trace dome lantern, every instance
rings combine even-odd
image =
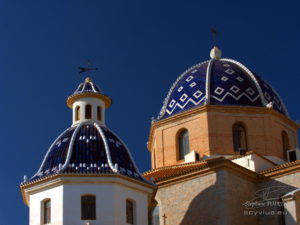
[[[101,89],[97,85],[93,83],[91,77],[86,77],[84,82],[80,84],[73,94],[67,98],[67,104],[73,111],[73,126],[81,122],[98,122],[105,125],[105,109],[111,105],[111,100],[108,96],[104,95]]]

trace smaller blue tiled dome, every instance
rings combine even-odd
[[[104,95],[103,91],[95,84],[92,81],[90,77],[87,77],[83,83],[79,84],[78,88],[76,89],[72,95],[67,98],[67,104],[71,109],[73,104],[73,103],[80,98],[87,97],[99,98],[100,99],[104,102],[107,109],[111,104],[111,100],[108,96]]]
[[[172,86],[166,98],[165,98],[163,106],[157,119],[162,119],[167,118],[173,115],[199,106],[211,104],[212,105],[237,106],[266,107],[271,108],[288,117],[287,109],[280,97],[270,85],[257,75],[240,63],[234,60],[216,57],[212,57],[212,59],[198,64],[190,68],[178,77],[178,78]]]
[[[50,147],[37,173],[29,180],[26,182],[30,182],[56,174],[119,174],[148,183],[140,173],[127,147],[119,137],[107,128],[96,123],[92,124],[86,124],[82,123],[80,124],[69,128],[60,135],[53,143]]]
[[[79,84],[78,88],[77,88],[73,94],[73,95],[87,93],[94,93],[103,94],[103,92],[97,85],[92,82],[91,78],[87,77],[83,83]]]

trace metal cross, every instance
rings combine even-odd
[[[216,46],[217,42],[216,36],[217,34],[217,32],[215,28],[213,28],[211,29],[213,41],[214,46]]]
[[[167,218],[166,214],[162,214],[164,215],[162,216],[164,221],[164,225],[166,225],[166,218]]]

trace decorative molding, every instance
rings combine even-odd
[[[121,143],[125,148],[130,158],[130,160],[131,160],[134,167],[134,168],[143,180],[148,183],[149,181],[144,178],[144,177],[140,172],[134,160],[130,151],[129,150],[129,149],[125,143],[117,134],[110,130],[110,132],[118,138]]]
[[[67,106],[72,109],[73,105],[74,102],[82,98],[89,98],[87,97],[97,98],[101,100],[105,103],[105,108],[109,108],[112,103],[112,100],[107,96],[100,93],[86,92],[84,93],[77,93],[72,95],[67,98]]]
[[[289,118],[280,113],[274,109],[270,108],[258,107],[251,106],[247,107],[243,106],[233,106],[213,105],[203,105],[198,107],[190,109],[178,114],[173,115],[164,119],[159,120],[152,123],[150,129],[149,140],[148,138],[147,147],[149,151],[152,147],[152,145],[154,130],[159,127],[171,123],[173,123],[181,119],[183,119],[193,115],[196,115],[200,113],[213,112],[223,112],[221,111],[228,113],[245,113],[254,114],[258,113],[263,114],[268,114],[274,116],[295,129],[299,129],[300,125]]]
[[[211,72],[214,61],[214,59],[213,59],[209,60],[209,61],[206,72],[206,100],[205,104],[210,104],[210,95],[211,95],[210,93],[211,89],[210,91],[211,79]]]
[[[222,169],[229,169],[233,172],[238,174],[242,174],[242,177],[245,178],[245,176],[253,182],[257,182],[258,178],[262,175],[247,169],[235,163],[231,162],[232,161],[223,157],[218,157],[220,158],[211,159],[199,162],[189,164],[191,163],[176,166],[166,167],[149,171],[143,174],[147,177],[149,177],[156,172],[160,172],[162,173],[165,171],[179,168],[182,172],[178,174],[173,174],[170,176],[162,177],[155,182],[158,186],[160,188],[163,186],[173,185],[175,183],[179,183],[191,179],[200,175],[202,176],[207,175]]]
[[[69,144],[67,156],[66,160],[62,167],[60,168],[59,169],[57,173],[63,172],[67,167],[71,158],[71,157],[73,150],[74,142],[77,135],[79,131],[79,130],[83,125],[81,122],[75,129],[73,133]]]
[[[100,135],[101,136],[104,143],[107,159],[108,163],[110,167],[113,172],[118,173],[118,168],[117,168],[113,165],[110,153],[110,149],[105,135],[101,127],[96,123],[94,123],[94,125],[98,131]]]
[[[156,186],[148,182],[146,183],[124,175],[120,174],[70,174],[66,173],[64,174],[56,174],[36,180],[22,185],[20,185],[20,190],[22,194],[23,202],[27,205],[29,205],[29,201],[28,197],[27,197],[31,189],[38,188],[36,189],[42,188],[43,185],[47,187],[50,187],[54,185],[61,185],[67,183],[92,183],[88,181],[78,182],[73,182],[67,179],[70,178],[113,178],[111,179],[118,178],[128,181],[128,182],[143,186],[143,187],[148,188],[154,191],[156,190]],[[95,183],[119,183],[121,182],[113,181],[102,182],[98,181],[100,182],[92,182]]]

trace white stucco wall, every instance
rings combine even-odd
[[[97,119],[97,106],[100,106],[102,111],[102,119],[100,122],[103,122],[101,123],[105,124],[105,104],[102,100],[95,98],[81,98],[73,103],[73,124],[76,124],[81,122],[90,121],[85,119],[85,106],[89,104],[92,106],[92,121],[97,122],[97,121],[99,122]],[[75,110],[78,105],[80,108],[80,120],[76,121],[75,120]]]
[[[115,195],[114,208],[116,209],[114,212],[114,216],[116,220],[116,224],[127,224],[126,221],[126,201],[127,199],[132,200],[135,202],[134,209],[135,219],[134,224],[137,225],[147,225],[148,223],[148,196],[144,194],[141,192],[134,191],[128,188],[124,188],[121,186],[115,186]]]
[[[284,208],[285,206],[285,210],[287,213],[287,215],[285,215],[285,221],[286,225],[297,225],[296,207],[296,205],[294,199],[293,201],[289,201],[285,202]]]
[[[250,154],[252,155],[247,155],[243,157],[232,160],[232,162],[233,162],[248,169],[256,172],[264,170],[270,168],[274,167],[275,165],[264,159],[260,157],[255,154]]]
[[[51,225],[62,225],[63,217],[63,212],[62,208],[63,204],[63,187],[64,186],[61,185],[54,187],[29,195],[29,202],[30,200],[29,208],[30,217],[29,215],[30,222],[30,225],[39,225],[43,224],[42,221],[41,209],[42,201],[46,199],[50,199],[51,201]]]
[[[69,177],[58,179],[56,183],[62,183],[58,186],[54,187],[56,184],[52,182],[50,186],[46,183],[37,188],[34,188],[30,191],[28,193],[30,201],[30,225],[41,225],[41,202],[47,198],[51,199],[51,225],[85,225],[87,221],[81,219],[81,195],[91,194],[96,196],[96,220],[91,220],[89,225],[127,225],[126,220],[126,198],[135,202],[135,221],[135,225],[148,225],[148,202],[153,191],[153,189],[140,184],[120,177],[104,177]]]

